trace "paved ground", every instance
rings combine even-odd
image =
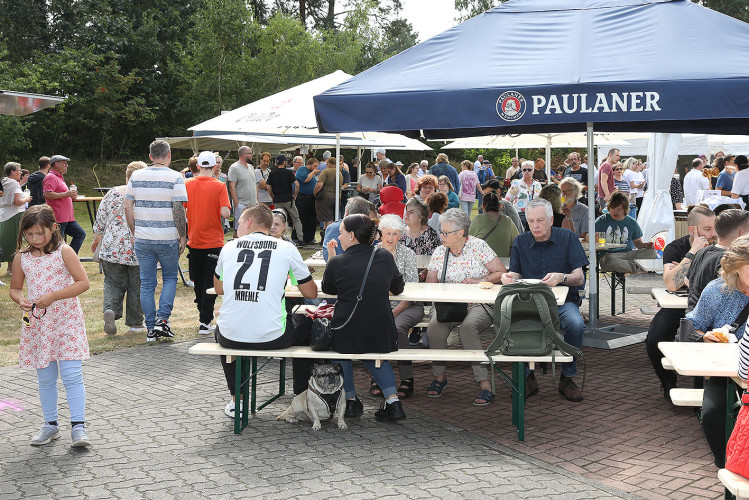
[[[470,405],[478,391],[468,366],[453,364],[448,367],[449,387],[441,399],[426,398],[425,389],[431,379],[427,365],[416,365],[416,395],[404,402],[409,419],[397,424],[379,424],[372,418],[379,401],[363,396],[367,413],[343,432],[326,422],[317,434],[304,424],[294,425],[274,420],[291,399],[289,395],[259,413],[242,436],[233,436],[231,421],[222,414],[227,395],[218,359],[186,355],[191,342],[140,347],[96,356],[85,364],[84,375],[88,393],[88,429],[95,446],[86,452],[69,448],[69,425],[65,423],[61,439],[39,449],[27,443],[42,422],[34,372],[9,366],[0,370],[0,498],[228,498],[232,497],[391,498],[462,498],[483,495],[493,498],[720,498],[721,491],[711,457],[692,409],[674,408],[663,399],[641,343],[612,351],[586,348],[586,401],[570,404],[559,395],[551,373],[538,376],[541,392],[528,402],[526,413],[526,442],[520,443],[511,424],[509,390],[498,381],[496,403],[484,409]],[[632,313],[615,318],[619,322],[646,326],[650,317]],[[628,296],[628,310],[654,304],[647,296]],[[368,385],[368,376],[359,368],[356,382],[362,393]],[[263,374],[263,392],[272,392],[273,371]],[[635,278],[632,286],[658,282],[659,277]],[[68,412],[61,396],[61,418],[64,423]]]

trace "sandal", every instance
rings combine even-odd
[[[369,388],[369,394],[376,397],[382,396],[382,391],[378,384],[377,383],[373,377],[371,380],[370,390]]]
[[[407,379],[401,380],[400,384],[397,390],[398,395],[399,399],[405,399],[409,397],[413,394],[414,390],[414,378]]]
[[[494,394],[489,390],[481,390],[478,396],[473,400],[473,405],[478,406],[486,406],[492,403],[494,398]],[[484,402],[478,402],[482,400]]]
[[[445,381],[441,382],[435,379],[431,384],[427,391],[427,396],[434,398],[441,397],[447,385],[447,380],[445,377]]]

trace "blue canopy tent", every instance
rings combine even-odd
[[[749,134],[749,25],[686,0],[511,0],[397,55],[314,98],[318,126],[321,132],[385,131],[436,139],[502,134],[588,131],[588,157],[594,158],[592,130],[608,132],[649,132]],[[591,329],[596,330],[597,284],[590,280]],[[590,242],[591,266],[595,266],[595,250]],[[592,189],[589,194],[590,207],[594,202]],[[589,184],[593,184],[591,168]]]

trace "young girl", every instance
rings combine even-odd
[[[58,368],[66,390],[72,425],[72,447],[86,447],[91,445],[84,427],[85,415],[85,392],[80,362],[90,356],[82,310],[78,296],[90,288],[87,275],[73,249],[62,241],[52,209],[46,204],[31,207],[22,217],[17,244],[18,251],[14,257],[10,296],[24,312],[19,354],[20,366],[36,368],[42,409],[45,423],[31,441],[31,445],[39,446],[59,437],[57,402],[58,397],[57,388]],[[24,280],[27,280],[28,298],[23,295]],[[24,238],[28,245],[22,247]]]

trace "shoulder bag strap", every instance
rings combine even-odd
[[[487,241],[485,240],[499,227],[502,214],[500,214],[496,221],[495,226],[493,226],[491,230],[485,235],[480,239]]]
[[[749,316],[749,302],[742,310],[736,318],[731,326],[737,329],[741,327],[746,323]]]
[[[442,274],[439,282],[444,284],[445,280],[447,267],[450,251],[448,247],[445,247],[445,253]]]
[[[350,321],[353,317],[360,301],[361,301],[363,294],[364,289],[370,270],[377,248],[378,247],[373,248],[373,249],[368,262],[359,292],[356,299],[356,302],[349,317],[347,319],[343,324],[337,327],[331,327],[331,330],[339,330],[346,326]]]

